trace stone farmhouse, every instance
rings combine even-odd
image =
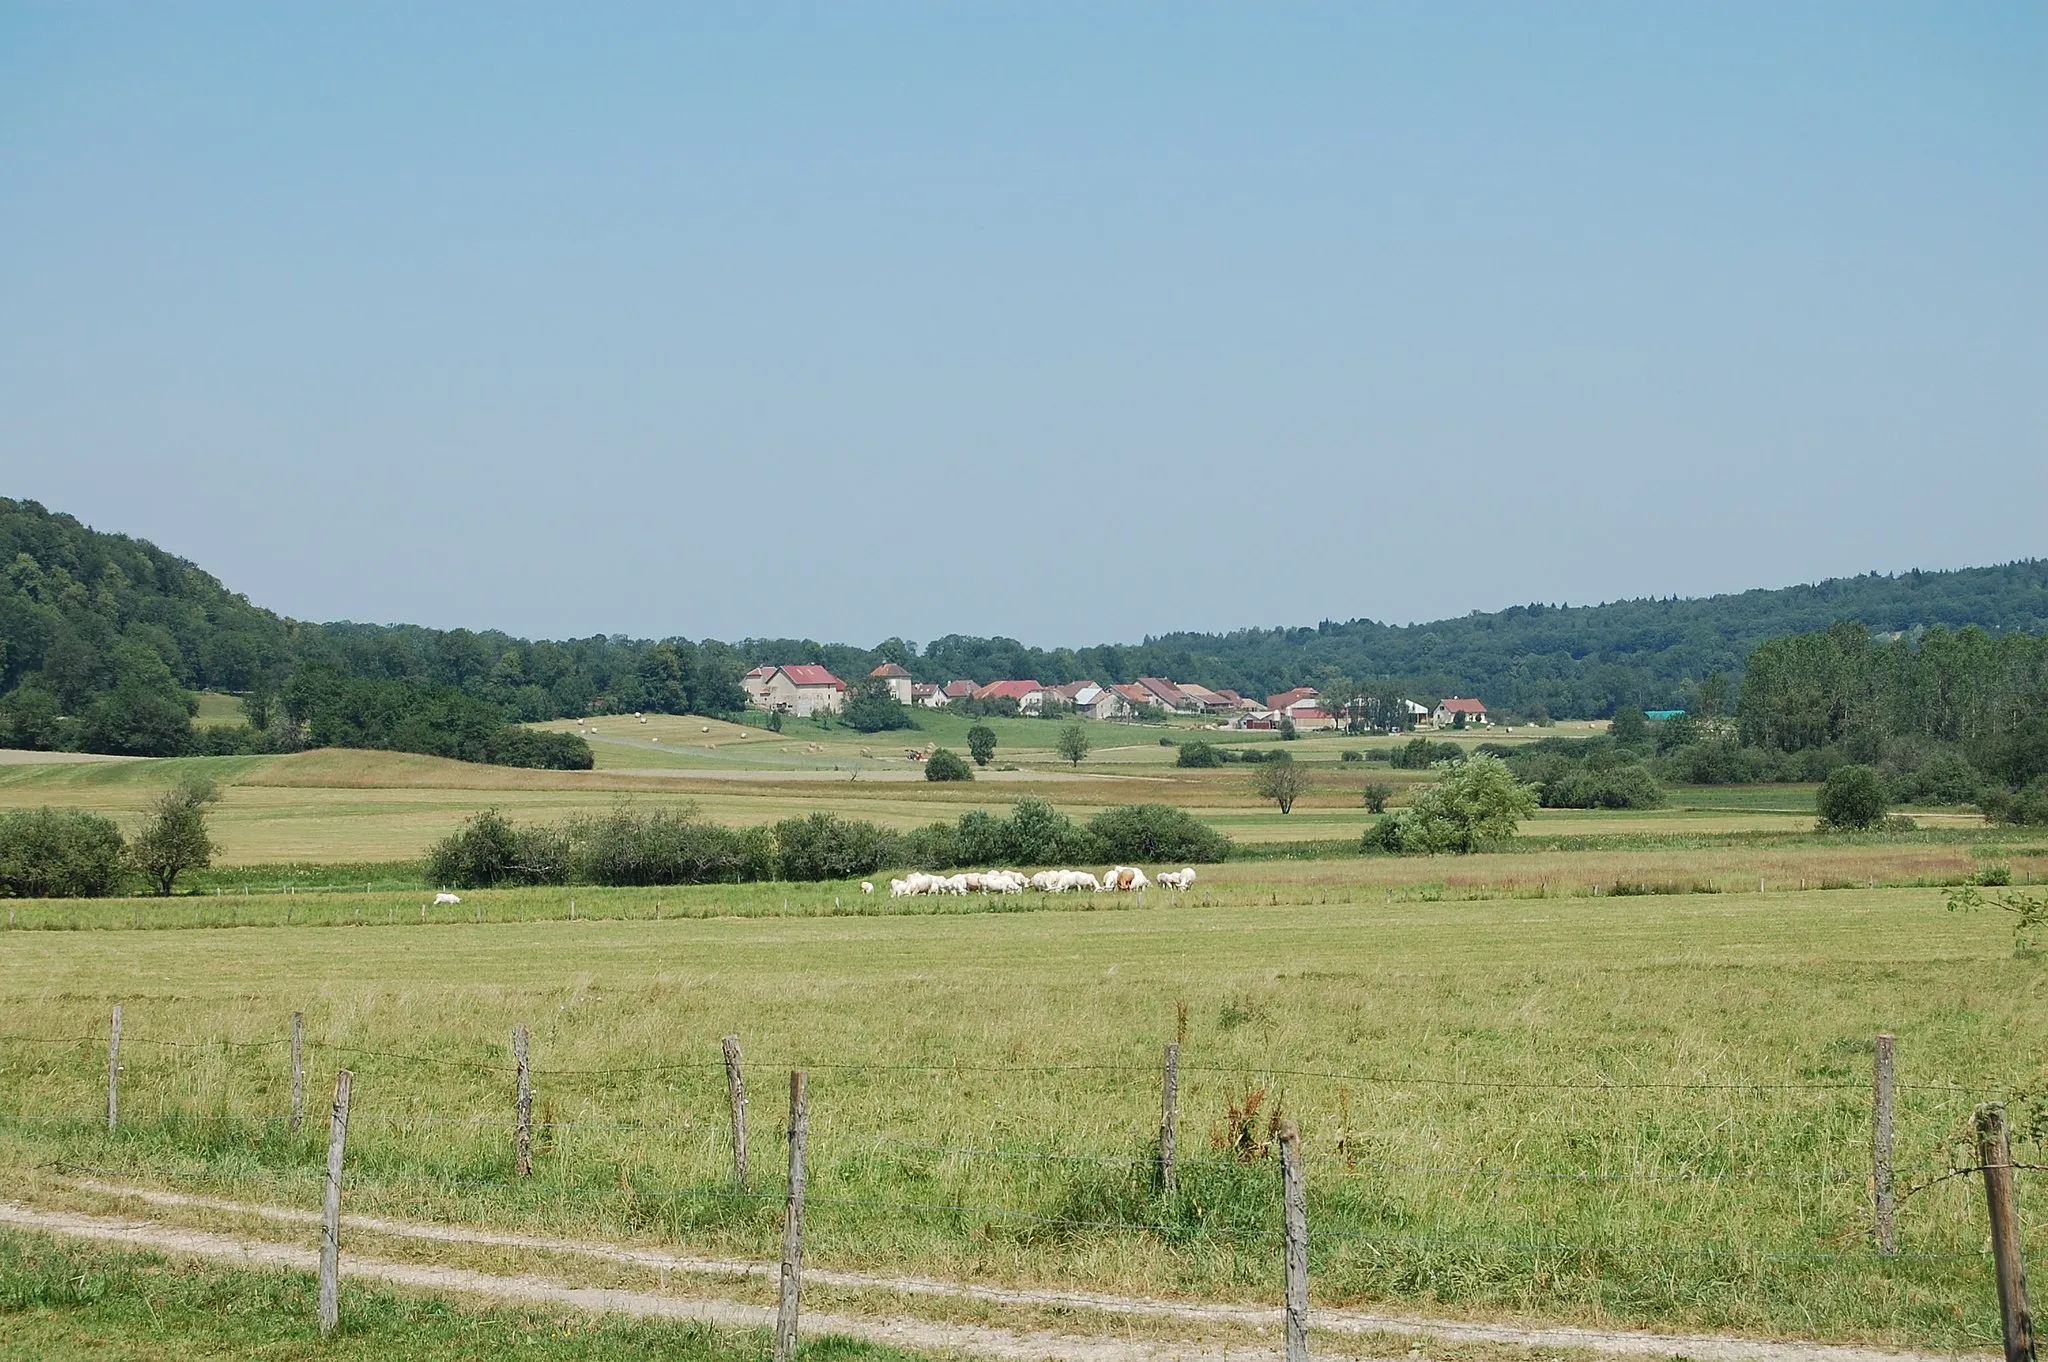
[[[817,713],[838,713],[842,707],[848,690],[847,684],[822,666],[815,663],[756,667],[741,679],[753,707],[805,717]]]

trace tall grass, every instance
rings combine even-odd
[[[321,1163],[317,1136],[286,1132],[285,1015],[307,1012],[317,1107],[336,1066],[357,1072],[351,1208],[770,1255],[777,1239],[779,1075],[796,1064],[812,1072],[812,1261],[1016,1281],[1269,1300],[1277,1287],[1277,1171],[1234,1135],[1249,1093],[1301,1122],[1309,1150],[1316,1292],[1322,1300],[1845,1337],[1944,1347],[1984,1345],[1997,1328],[1976,1192],[1957,1178],[1908,1199],[1896,1261],[1867,1250],[1868,1038],[1883,1028],[1900,1034],[1899,1164],[1908,1183],[1947,1170],[1973,1102],[2003,1095],[2021,1112],[2047,1088],[2048,996],[1993,923],[1953,917],[1919,891],[1451,902],[1313,901],[1279,889],[1146,911],[433,925],[402,931],[17,933],[0,963],[14,1038],[0,1042],[0,1167],[61,1166],[311,1206]],[[744,1192],[731,1184],[719,1035],[740,1033],[751,1063],[757,1178]],[[510,1178],[508,1032],[532,1025],[541,1130],[532,1182]],[[1185,1004],[1180,1195],[1161,1196],[1154,1177],[1159,1046],[1178,1032]],[[103,1130],[105,1007],[119,998],[125,1012],[123,1128]],[[591,909],[628,895],[585,890]]]

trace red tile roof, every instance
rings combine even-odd
[[[911,674],[901,666],[892,662],[887,662],[873,669],[869,674],[870,678],[901,679],[908,679]]]
[[[810,687],[825,686],[840,690],[846,689],[846,684],[823,666],[815,664],[784,665],[781,669],[786,678],[799,687]]]
[[[1007,698],[1021,700],[1030,694],[1042,692],[1044,688],[1034,680],[1002,680],[975,690],[973,698],[980,700]]]
[[[1116,684],[1110,688],[1134,705],[1144,706],[1156,704],[1157,700],[1153,694],[1141,686],[1133,684]]]
[[[1191,702],[1190,698],[1171,682],[1162,678],[1140,677],[1136,684],[1151,694],[1148,703],[1158,703],[1170,708],[1179,708]]]
[[[1440,701],[1439,707],[1451,713],[1483,714],[1487,713],[1485,705],[1475,698],[1466,698],[1453,697]]]
[[[970,679],[956,679],[947,683],[943,689],[945,694],[952,699],[971,698],[977,689],[977,684]]]
[[[1095,683],[1090,680],[1079,680],[1052,687],[1052,692],[1063,699],[1071,701],[1084,691],[1095,687]]]
[[[1267,698],[1267,708],[1275,710],[1284,710],[1288,706],[1301,700],[1319,697],[1319,691],[1313,687],[1301,686],[1282,693],[1272,695]]]

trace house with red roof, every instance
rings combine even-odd
[[[1194,683],[1175,683],[1177,688],[1193,707],[1207,713],[1223,713],[1235,709],[1233,701],[1221,692],[1214,691]]]
[[[977,701],[1010,699],[1016,702],[1020,713],[1035,714],[1042,710],[1046,691],[1036,680],[1003,680],[978,688],[972,696]]]
[[[1450,697],[1441,701],[1431,713],[1431,720],[1437,728],[1449,728],[1457,726],[1461,715],[1466,726],[1485,726],[1491,723],[1486,708],[1477,698]]]
[[[1120,696],[1135,710],[1158,707],[1159,703],[1157,697],[1143,686],[1134,684],[1114,684],[1109,688]]]
[[[972,698],[978,688],[977,683],[969,679],[955,679],[945,684],[942,691],[948,702]]]
[[[823,666],[814,663],[758,667],[747,673],[741,682],[753,707],[793,714],[802,717],[821,712],[836,713],[842,708],[848,686]]]
[[[1148,703],[1164,708],[1171,712],[1192,712],[1199,709],[1199,705],[1180,688],[1169,680],[1153,677],[1140,677],[1135,684],[1149,695]]]
[[[911,687],[913,704],[920,707],[941,708],[949,703],[950,699],[937,683],[913,682]]]
[[[898,664],[887,662],[869,672],[869,679],[880,679],[886,683],[892,697],[899,703],[907,705],[913,703],[913,679],[910,673]]]

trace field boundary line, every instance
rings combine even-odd
[[[1779,1342],[1720,1335],[1659,1333],[1564,1326],[1523,1326],[1319,1307],[1311,1314],[1315,1330],[1352,1334],[1386,1333],[1523,1347],[1583,1349],[1606,1354],[1689,1358],[1701,1362],[1946,1362],[1973,1354],[1929,1353],[1817,1342]],[[966,1299],[1005,1305],[1080,1308],[1112,1314],[1279,1329],[1283,1316],[1279,1307],[1202,1303],[1081,1291],[1000,1287],[923,1277],[879,1274],[806,1266],[805,1279],[824,1285]],[[344,1215],[344,1226],[366,1232],[427,1241],[529,1249],[699,1275],[774,1278],[775,1262],[706,1258],[611,1244],[360,1215]],[[319,1212],[144,1188],[94,1179],[70,1179],[77,1189],[158,1205],[238,1213],[282,1223],[318,1225]],[[1109,1362],[1130,1362],[1135,1356],[1222,1356],[1222,1349],[1139,1344],[1140,1352],[1085,1354]],[[1084,1356],[1059,1348],[1031,1354],[987,1350],[973,1343],[914,1344],[889,1336],[903,1346],[946,1346],[1036,1362],[1037,1357]],[[808,1315],[820,1330],[869,1337],[856,1317],[838,1317],[828,1326],[820,1316]],[[0,1221],[24,1207],[0,1201]],[[1261,1355],[1240,1346],[1228,1349],[1233,1359]],[[762,1323],[773,1315],[769,1307],[733,1307],[756,1310]],[[352,1256],[346,1262],[360,1273],[363,1260]]]

